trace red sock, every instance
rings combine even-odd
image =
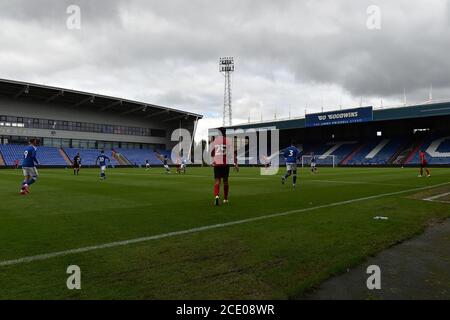
[[[215,197],[219,196],[220,188],[220,183],[218,183],[216,182],[214,186],[214,195]]]
[[[224,199],[227,200],[228,200],[229,186],[228,184],[224,184]]]

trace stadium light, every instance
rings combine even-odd
[[[219,59],[219,71],[224,74],[225,80],[224,96],[223,119],[223,124],[224,126],[228,125],[232,125],[232,102],[231,79],[231,73],[235,71],[234,61],[234,57],[223,57]]]

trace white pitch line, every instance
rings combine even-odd
[[[426,198],[422,199],[424,200],[427,201],[433,201],[440,198],[444,197],[448,195],[450,195],[450,192],[445,193],[441,194],[440,194]],[[443,201],[446,202],[448,201]]]
[[[397,184],[377,182],[368,182],[358,181],[338,180],[321,180],[315,179],[317,180],[303,180],[303,182],[313,182],[332,183],[352,184],[377,185],[390,186],[408,186],[410,185],[402,184]]]
[[[177,236],[201,232],[209,230],[223,228],[236,225],[263,220],[299,213],[344,205],[374,199],[411,192],[425,190],[450,184],[450,182],[435,185],[410,189],[394,192],[386,193],[370,196],[342,201],[313,207],[294,210],[245,219],[223,223],[194,228],[145,237],[96,245],[74,249],[43,254],[19,258],[17,259],[0,261],[0,267],[15,265],[23,263],[27,263],[59,257],[79,253],[83,253],[108,248],[124,246],[128,245]]]

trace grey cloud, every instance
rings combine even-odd
[[[70,5],[75,5],[80,6],[83,10],[83,14],[84,18],[96,23],[103,20],[118,20],[119,14],[119,4],[125,2],[122,0],[102,0],[98,1],[80,0],[37,0],[33,1],[25,0],[16,0],[12,1],[4,0],[0,0],[0,17],[10,19],[18,20],[22,22],[27,23],[35,21],[39,22],[43,25],[52,27],[59,24],[65,25],[66,11]]]

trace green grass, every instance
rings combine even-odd
[[[430,222],[450,217],[449,204],[423,201],[410,196],[419,191],[405,193],[372,199],[199,232],[133,244],[0,267],[0,299],[28,298],[33,299],[246,299],[285,299],[298,298],[327,278],[362,262],[367,257],[423,231]],[[417,169],[321,168],[318,175],[312,175],[306,170],[300,170],[300,182],[295,190],[290,184],[280,185],[280,176],[260,176],[257,168],[242,168],[238,174],[232,172],[229,205],[217,208],[212,206],[212,168],[189,168],[186,175],[164,175],[160,167],[146,171],[139,169],[109,169],[107,181],[98,181],[98,170],[84,169],[78,177],[73,176],[71,170],[40,169],[40,178],[27,197],[17,194],[22,176],[19,170],[0,170],[1,205],[0,210],[0,261],[8,260],[211,225],[382,194],[450,182],[450,169],[432,169],[432,178],[417,178]],[[82,290],[66,289],[66,267],[72,264],[80,266],[82,273]],[[373,220],[376,215],[388,216],[389,220]]]

